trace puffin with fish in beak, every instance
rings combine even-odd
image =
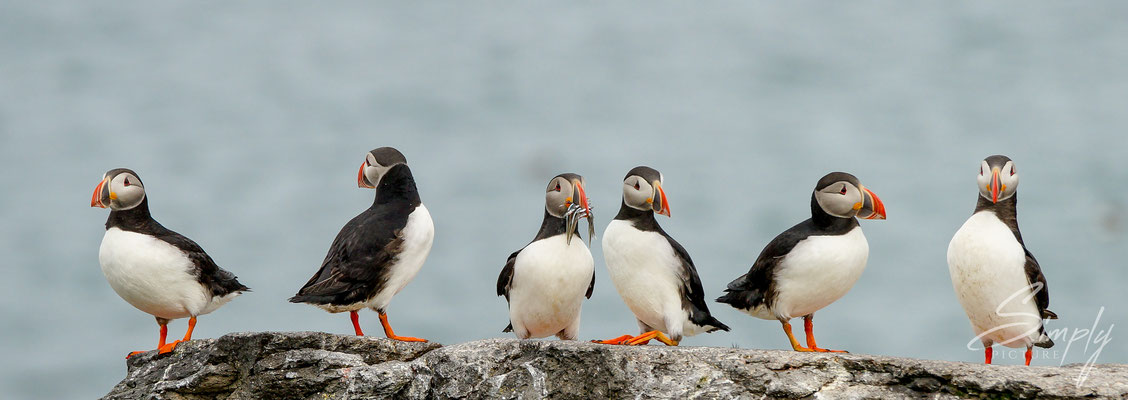
[[[508,257],[497,281],[497,294],[507,299],[510,323],[502,332],[513,332],[519,339],[540,338],[555,335],[562,340],[574,340],[579,332],[582,301],[591,296],[595,284],[594,265],[592,255],[577,231],[578,220],[588,219],[589,241],[593,232],[591,207],[585,192],[584,178],[574,173],[563,173],[551,178],[545,194],[545,210],[540,229],[531,242]]]

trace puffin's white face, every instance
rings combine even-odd
[[[659,214],[670,216],[669,206],[667,198],[662,187],[662,177],[659,173],[659,179],[649,182],[641,176],[637,175],[628,176],[624,181],[623,186],[623,200],[626,205],[635,209],[646,211],[653,211]]]
[[[375,149],[366,154],[366,158],[364,162],[360,167],[358,174],[358,187],[365,188],[376,188],[379,184],[380,179],[384,176],[391,167],[398,164],[406,164],[406,160],[400,152],[390,147],[384,147]]]
[[[838,181],[814,193],[820,207],[829,214],[837,217],[846,218],[851,218],[856,216],[864,204],[863,191],[852,183],[845,181]]]
[[[550,181],[546,190],[546,201],[545,206],[548,213],[554,217],[563,218],[569,206],[575,203],[586,209],[588,208],[587,198],[584,189],[583,178],[575,175],[571,181],[566,176],[560,175],[555,177]]]
[[[104,175],[103,179],[95,189],[92,198],[91,207],[108,207],[114,210],[128,210],[137,206],[145,199],[145,191],[142,182],[132,171],[124,170],[113,170]]]
[[[988,158],[996,163],[995,164],[989,163],[988,159],[982,160],[977,180],[980,196],[995,203],[1001,200],[1006,200],[1013,196],[1016,192],[1019,181],[1019,177],[1015,168],[1014,162],[1008,159],[1002,160],[995,158]]]

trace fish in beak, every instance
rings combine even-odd
[[[104,208],[108,207],[110,201],[113,197],[113,194],[109,192],[109,189],[107,183],[108,178],[103,178],[97,185],[92,195],[91,203],[91,207],[97,207]]]
[[[358,187],[365,188],[374,189],[375,187],[368,179],[365,174],[365,169],[368,165],[366,160],[360,167],[358,173]]]
[[[869,219],[886,219],[886,212],[883,203],[878,196],[868,189],[862,186],[863,198],[857,216],[858,218]]]
[[[593,214],[581,180],[573,180],[573,197],[566,199],[567,210],[565,214],[566,226],[566,243],[570,243],[572,237],[580,219],[586,218],[588,223],[589,246],[595,235],[593,221]]]
[[[656,180],[651,184],[654,188],[654,197],[653,197],[647,201],[651,203],[652,208],[655,213],[669,217],[671,216],[668,201],[660,182]]]

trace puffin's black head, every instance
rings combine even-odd
[[[885,208],[878,196],[863,186],[856,177],[848,173],[840,172],[832,172],[819,180],[814,192],[814,197],[821,209],[829,215],[844,218],[856,217],[866,219],[885,219]]]
[[[660,172],[652,168],[644,166],[639,166],[630,170],[624,179],[623,186],[623,198],[624,204],[635,209],[646,211],[652,211],[659,214],[670,216],[669,203],[662,187],[663,177]]]
[[[358,187],[365,188],[376,188],[379,184],[381,177],[387,173],[388,169],[397,164],[406,164],[407,160],[399,151],[391,147],[382,147],[369,151],[364,162],[360,167],[358,174]]]
[[[1001,200],[1005,200],[1013,196],[1016,192],[1019,180],[1014,163],[1009,157],[1002,155],[994,155],[986,158],[982,161],[977,179],[980,196],[995,203]]]
[[[111,208],[113,210],[127,210],[138,206],[145,198],[145,192],[143,184],[135,172],[125,168],[117,168],[106,172],[92,194],[91,207]]]
[[[578,174],[570,173],[562,173],[551,179],[546,190],[546,200],[545,207],[547,212],[551,215],[558,218],[563,218],[567,210],[572,204],[576,204],[585,209],[589,208],[588,200],[584,188],[584,178]]]

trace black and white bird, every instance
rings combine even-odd
[[[655,218],[655,213],[670,216],[669,202],[662,186],[663,176],[656,170],[642,165],[629,171],[623,182],[622,202],[619,213],[608,225],[602,238],[602,248],[610,278],[622,298],[637,319],[640,335],[626,335],[597,343],[641,345],[655,339],[674,347],[686,336],[719,330],[729,331],[729,327],[719,321],[710,314],[705,299],[701,281],[694,264],[687,251],[663,230]]]
[[[842,297],[850,290],[865,269],[869,252],[868,243],[855,217],[867,219],[885,219],[885,207],[877,195],[865,188],[851,173],[833,172],[819,179],[811,198],[812,217],[777,235],[763,250],[748,272],[730,283],[722,296],[716,301],[728,304],[755,317],[780,321],[793,349],[797,351],[837,351],[818,348],[813,335],[813,314]],[[792,333],[789,319],[803,316],[807,347],[801,346]]]
[[[129,169],[119,168],[107,172],[94,190],[90,206],[111,209],[106,225],[106,231],[99,250],[99,260],[102,270],[110,285],[119,296],[135,307],[154,316],[160,328],[159,353],[171,352],[178,343],[190,340],[198,317],[214,311],[240,294],[251,290],[239,282],[233,274],[220,268],[206,252],[194,241],[163,226],[152,218],[148,206],[145,188],[137,173]],[[170,320],[189,317],[188,327],[183,340],[166,343],[167,325]]]
[[[1057,315],[1048,309],[1049,297],[1045,278],[1036,259],[1025,246],[1018,226],[1016,213],[1018,177],[1013,160],[1003,155],[994,155],[982,160],[977,178],[978,188],[977,204],[973,214],[956,233],[949,244],[947,259],[954,289],[971,323],[973,330],[985,348],[985,364],[992,362],[992,344],[999,344],[1014,348],[1026,347],[1025,364],[1030,365],[1033,346],[1048,348],[1054,344],[1043,328],[1043,319],[1056,319]]]
[[[576,230],[578,219],[587,217],[590,228],[590,209],[584,188],[584,180],[579,174],[565,173],[555,176],[549,183],[546,193],[545,212],[541,226],[533,241],[509,256],[497,282],[497,294],[505,297],[508,303],[510,323],[502,332],[514,332],[519,339],[541,338],[553,335],[565,340],[575,340],[580,326],[582,301],[591,296],[595,281],[593,257]]]
[[[393,297],[414,278],[426,260],[433,243],[434,229],[432,218],[420,199],[415,181],[403,155],[393,147],[382,147],[369,152],[358,173],[358,187],[377,189],[372,206],[348,222],[336,236],[318,272],[288,301],[314,305],[332,313],[349,311],[356,335],[363,336],[357,311],[368,307],[377,312],[386,336],[391,339],[403,341],[426,341],[422,339],[396,335],[388,322],[386,310]]]

